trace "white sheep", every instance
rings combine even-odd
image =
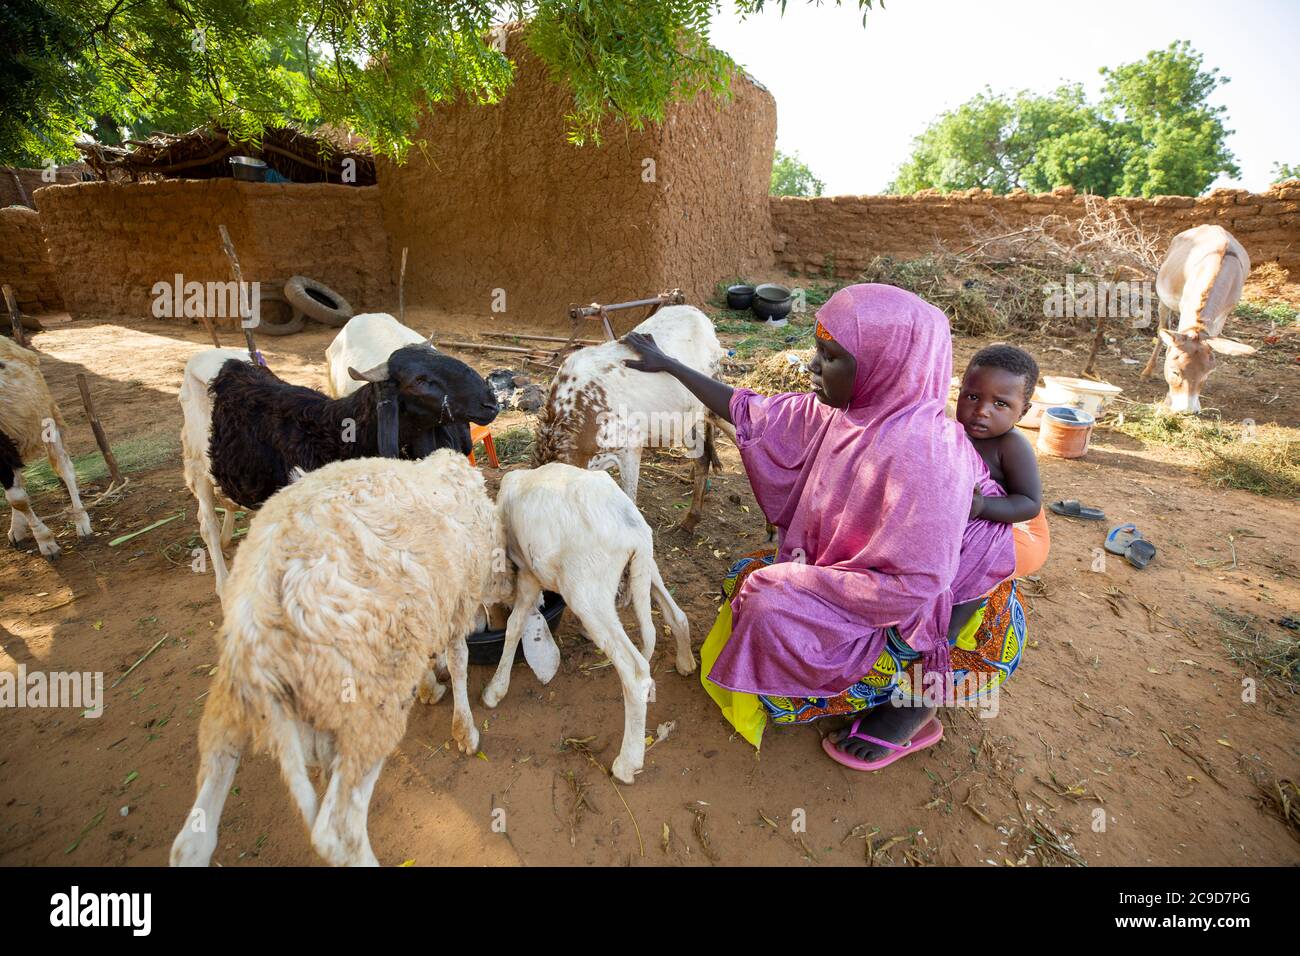
[[[73,465],[63,443],[64,421],[40,370],[38,354],[0,336],[0,482],[11,510],[9,541],[16,545],[26,540],[30,531],[41,554],[50,559],[56,558],[61,550],[47,527],[34,512],[24,486],[22,474],[23,464],[43,452],[66,487],[70,499],[75,528],[80,538],[91,535],[91,524],[80,498]]]
[[[333,865],[378,865],[365,826],[370,798],[385,759],[402,740],[413,700],[436,701],[444,692],[428,665],[431,654],[446,655],[454,698],[453,735],[462,753],[476,753],[479,743],[465,688],[468,654],[465,637],[481,602],[509,600],[511,581],[500,524],[480,474],[460,454],[443,449],[420,461],[369,458],[333,463],[302,476],[266,501],[234,560],[224,595],[219,660],[200,726],[197,801],[171,850],[171,865],[206,865],[215,849],[220,815],[242,752],[248,744],[274,753],[318,854]],[[326,784],[321,804],[306,772],[309,765],[321,766]]]
[[[429,344],[424,336],[403,325],[388,313],[365,313],[350,318],[331,342],[326,351],[328,371],[327,393],[333,398],[340,398],[350,394],[365,384],[349,375],[349,368],[368,369],[381,365],[396,349],[415,344]]]
[[[531,470],[512,470],[502,478],[496,504],[506,534],[507,552],[517,571],[513,608],[508,621],[501,663],[483,693],[483,704],[494,708],[508,692],[511,666],[526,622],[533,618],[544,589],[560,593],[590,639],[606,654],[619,676],[623,690],[625,717],[622,746],[610,769],[616,778],[630,784],[644,763],[646,703],[654,698],[650,664],[656,642],[650,605],[652,595],[676,640],[676,668],[683,676],[695,671],[688,621],[665,586],[653,557],[653,532],[633,503],[605,472],[584,470],[560,463],[553,463]],[[642,648],[639,652],[622,627],[617,611],[619,586],[626,568],[628,575],[624,596],[633,606],[642,635]]]
[[[734,438],[734,429],[711,413],[671,375],[651,374],[624,367],[623,360],[639,358],[635,351],[618,341],[581,349],[568,357],[557,372],[538,422],[534,460],[537,465],[557,461],[581,467],[599,468],[617,464],[623,490],[636,502],[642,450],[646,447],[691,447],[694,453],[694,495],[680,526],[690,532],[699,520],[710,462],[720,468],[713,446],[712,428],[719,427]],[[717,376],[723,353],[711,321],[699,310],[688,305],[664,307],[632,330],[651,335],[662,352],[707,375]]]

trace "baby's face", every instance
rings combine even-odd
[[[963,379],[957,403],[956,417],[971,439],[982,439],[996,437],[1007,433],[1027,411],[1024,377],[1000,368],[990,367],[975,367],[968,369]]]
[[[832,339],[815,339],[815,352],[809,363],[812,391],[819,401],[837,408],[846,408],[852,398],[857,366],[855,357]]]

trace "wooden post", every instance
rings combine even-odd
[[[408,248],[403,246],[399,282],[399,322],[404,323],[404,282],[407,262]]]
[[[1098,354],[1105,341],[1106,321],[1104,316],[1099,315],[1097,319],[1097,326],[1089,354],[1080,373],[1080,377],[1095,377],[1095,365]]]
[[[4,284],[2,288],[5,302],[9,312],[13,338],[19,346],[26,347],[26,340],[23,328],[22,315],[12,289],[8,284]]]
[[[85,374],[78,372],[76,378],[82,401],[96,441],[107,466],[114,484],[119,484],[123,481],[118,465],[107,440],[93,403]]]
[[[252,329],[244,325],[245,307],[244,285],[240,265],[225,225],[221,224],[219,229],[224,251],[231,263],[237,288],[238,302],[237,308],[239,324],[243,331],[249,355],[254,364],[258,364],[257,351]]]

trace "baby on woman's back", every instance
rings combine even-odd
[[[1036,572],[1045,562],[1050,544],[1041,501],[1041,485],[1034,446],[1013,427],[1027,411],[1040,371],[1032,355],[1012,345],[994,344],[978,351],[964,373],[957,402],[956,418],[989,469],[990,477],[1006,491],[1005,497],[982,496],[977,489],[973,494],[970,517],[1015,525],[1016,569],[1015,578]]]

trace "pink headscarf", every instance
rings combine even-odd
[[[953,582],[959,582],[958,602],[980,596],[1010,574],[1015,562],[1009,525],[967,522],[972,491],[977,481],[991,494],[1001,493],[959,425],[944,415],[951,369],[951,343],[946,315],[911,293],[886,285],[866,284],[842,288],[816,314],[822,325],[858,361],[853,394],[847,409],[831,408],[809,393],[764,396],[738,388],[730,406],[747,475],[766,517],[784,531],[777,563],[750,575],[734,599],[734,630],[708,678],[733,690],[772,695],[822,697],[841,692],[868,672],[885,643],[885,628],[894,624],[908,644],[922,654],[925,669],[949,670],[947,626],[954,600]]]

